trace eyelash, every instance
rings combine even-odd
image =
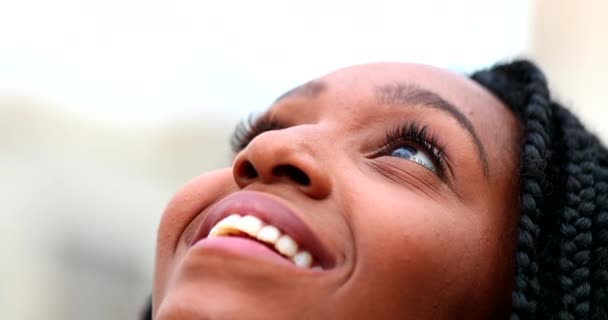
[[[284,126],[271,119],[268,114],[263,114],[259,116],[252,114],[248,117],[240,121],[235,130],[230,140],[231,147],[234,153],[237,153],[244,149],[257,136],[267,131],[282,129]]]
[[[408,121],[386,133],[385,143],[381,148],[383,154],[388,154],[396,148],[413,144],[417,147],[421,148],[431,157],[437,168],[437,174],[441,177],[443,174],[445,166],[444,153],[444,146],[440,144],[436,136],[430,133],[427,126],[422,125],[416,121]],[[268,114],[263,114],[259,116],[252,114],[240,122],[237,126],[230,140],[233,152],[237,153],[244,149],[257,136],[267,131],[283,129],[285,126],[276,121],[272,120]]]
[[[415,121],[409,121],[387,132],[384,145],[381,149],[383,154],[388,154],[396,148],[414,144],[415,147],[422,148],[432,159],[437,169],[437,175],[443,176],[445,166],[444,153],[445,148],[432,133],[429,132],[428,127]]]

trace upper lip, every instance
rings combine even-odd
[[[282,204],[271,196],[264,193],[252,191],[242,191],[231,195],[223,199],[210,209],[195,233],[195,235],[190,244],[191,245],[208,236],[211,228],[221,220],[231,214],[236,213],[243,215],[251,215],[259,218],[266,223],[276,226],[284,233],[289,235],[299,244],[302,249],[309,251],[314,258],[324,269],[328,269],[334,266],[335,262],[333,257],[315,234],[306,224],[302,222],[294,212]]]

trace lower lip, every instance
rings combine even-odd
[[[194,246],[206,251],[217,251],[237,255],[264,259],[287,265],[294,266],[290,261],[264,245],[256,241],[247,238],[239,237],[209,237],[201,240],[195,243]]]

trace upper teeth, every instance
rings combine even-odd
[[[282,234],[280,230],[274,226],[263,222],[257,217],[249,215],[242,216],[236,213],[228,216],[217,223],[210,231],[209,237],[220,236],[224,236],[244,233],[262,242],[272,245],[279,253],[288,258],[296,265],[300,267],[310,268],[313,264],[313,259],[311,254],[305,250],[299,250],[299,245],[293,238],[286,234]]]

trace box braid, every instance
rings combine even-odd
[[[511,319],[608,320],[608,151],[593,134],[586,130],[575,116],[556,102],[551,101],[546,79],[541,71],[529,61],[519,60],[474,73],[471,77],[496,95],[516,114],[525,128],[520,157],[520,201],[521,211],[515,256],[515,271]]]

